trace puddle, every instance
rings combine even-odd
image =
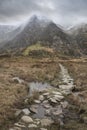
[[[33,83],[29,83],[29,94],[30,96],[34,93],[32,92],[36,92],[34,91],[38,92],[46,91],[53,88],[52,86],[47,83],[35,82],[31,82]]]
[[[45,116],[45,108],[41,105],[39,105],[37,109],[37,114],[34,114],[33,117],[36,118],[43,119]]]

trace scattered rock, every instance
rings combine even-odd
[[[42,95],[40,95],[39,98],[40,101],[43,101],[44,100],[44,96]]]
[[[40,128],[40,130],[48,130],[45,128]]]
[[[38,112],[37,108],[39,107],[36,105],[31,105],[30,110],[31,112],[36,113]]]
[[[86,125],[87,123],[87,117],[83,117],[83,120]]]
[[[29,128],[37,128],[37,125],[33,124],[29,124],[28,127]]]
[[[24,122],[27,123],[32,123],[33,121],[34,120],[30,117],[28,116],[24,116],[20,119]]]
[[[48,104],[43,104],[44,108],[48,109],[52,107]]]
[[[52,94],[57,95],[58,95],[62,96],[63,95],[59,92],[53,91]]]
[[[34,100],[34,103],[39,104],[42,102],[38,100]]]
[[[61,104],[64,110],[65,109],[69,106],[67,105],[69,105],[67,101],[63,101],[65,102],[61,102]]]
[[[44,93],[43,96],[48,96],[50,94],[48,93]]]
[[[51,113],[49,112],[52,110],[49,109],[45,111],[45,115],[50,116]]]
[[[15,123],[14,126],[21,127],[21,128],[25,128],[25,126],[23,125],[21,125],[17,123]]]
[[[44,100],[43,103],[44,104],[50,103],[47,101],[49,100]]]
[[[26,115],[28,115],[32,112],[28,111],[30,110],[26,108],[21,111]]]
[[[18,77],[14,77],[12,80],[17,83],[21,84],[24,83],[24,80],[23,80]]]
[[[57,104],[57,102],[54,98],[50,98],[49,101],[52,103]]]
[[[21,110],[17,110],[15,113],[15,117],[17,117],[21,115],[22,111]]]
[[[41,122],[41,126],[49,126],[54,123],[53,122],[53,121],[49,119],[42,119]]]
[[[64,114],[63,113],[61,106],[57,106],[59,107],[52,109],[52,112],[53,116],[59,116],[60,114]]]

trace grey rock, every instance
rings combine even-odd
[[[43,101],[44,100],[44,96],[42,95],[40,95],[39,98],[40,101]]]
[[[30,110],[31,112],[36,113],[38,112],[38,105],[31,105]]]
[[[25,115],[29,115],[31,113],[28,108],[23,109],[22,111]]]
[[[49,126],[54,123],[53,122],[53,121],[49,119],[43,119],[41,120],[41,124],[42,128],[44,126]]]
[[[15,113],[15,117],[21,116],[19,115],[23,112],[21,110],[17,110]]]
[[[53,103],[57,104],[57,102],[54,98],[50,98],[49,100],[52,104]]]
[[[45,128],[40,128],[40,130],[48,130]]]
[[[33,124],[29,124],[28,127],[29,128],[37,128],[37,125]]]
[[[21,127],[21,128],[25,128],[25,126],[21,124],[17,123],[15,123],[14,126]]]
[[[14,77],[12,80],[17,83],[21,84],[24,83],[24,80],[23,80],[18,77]]]
[[[39,104],[42,102],[39,100],[34,100],[34,103]]]
[[[58,116],[62,114],[63,114],[63,112],[61,106],[57,106],[59,107],[52,109],[52,113],[54,116]]]
[[[27,123],[32,123],[33,121],[34,120],[30,117],[28,116],[24,116],[20,119],[24,122]]]
[[[63,109],[64,107],[64,109],[68,107],[69,103],[66,101],[62,102],[61,103]]]

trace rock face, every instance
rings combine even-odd
[[[78,27],[74,27],[69,30],[69,34],[71,35],[76,42],[78,46],[78,48],[80,52],[81,53],[85,55],[87,55],[87,24],[82,24],[84,25],[79,25]]]

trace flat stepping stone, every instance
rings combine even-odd
[[[39,104],[42,102],[39,100],[34,100],[34,103]]]
[[[63,95],[59,92],[53,91],[52,94],[57,95],[58,95],[62,96]]]
[[[24,116],[20,119],[24,122],[27,123],[32,123],[33,121],[34,120],[30,117],[28,116]]]
[[[23,112],[21,110],[17,110],[15,113],[15,117],[21,116],[19,115]]]
[[[63,109],[64,107],[64,109],[68,107],[69,103],[66,101],[62,102],[61,103]]]
[[[57,106],[59,107],[53,109],[52,112],[52,113],[54,116],[58,116],[62,114],[63,114],[63,112],[61,106]]]
[[[38,105],[31,105],[30,110],[30,111],[34,113],[38,113]]]
[[[58,98],[60,100],[64,99],[64,96],[60,95],[54,95],[54,97]]]
[[[52,107],[48,104],[43,104],[43,107],[47,109],[51,108]]]
[[[33,124],[29,124],[28,127],[29,128],[37,128],[37,125]]]
[[[54,98],[50,98],[49,100],[52,104],[53,103],[57,104],[57,102]]]
[[[39,98],[40,101],[43,101],[44,100],[44,96],[42,95],[40,95]]]
[[[40,130],[48,130],[45,128],[40,128]]]
[[[50,116],[51,113],[49,112],[52,110],[48,109],[46,110],[45,111],[45,115]]]
[[[51,119],[42,119],[41,122],[41,126],[49,126],[54,123],[53,122]]]
[[[25,128],[25,125],[22,125],[18,123],[13,124],[18,127]]]
[[[28,111],[30,110],[26,108],[21,111],[26,115],[28,115],[32,112]]]
[[[44,104],[46,104],[50,102],[48,100],[44,100],[43,103]]]
[[[48,93],[44,93],[43,96],[48,96],[50,94]]]

